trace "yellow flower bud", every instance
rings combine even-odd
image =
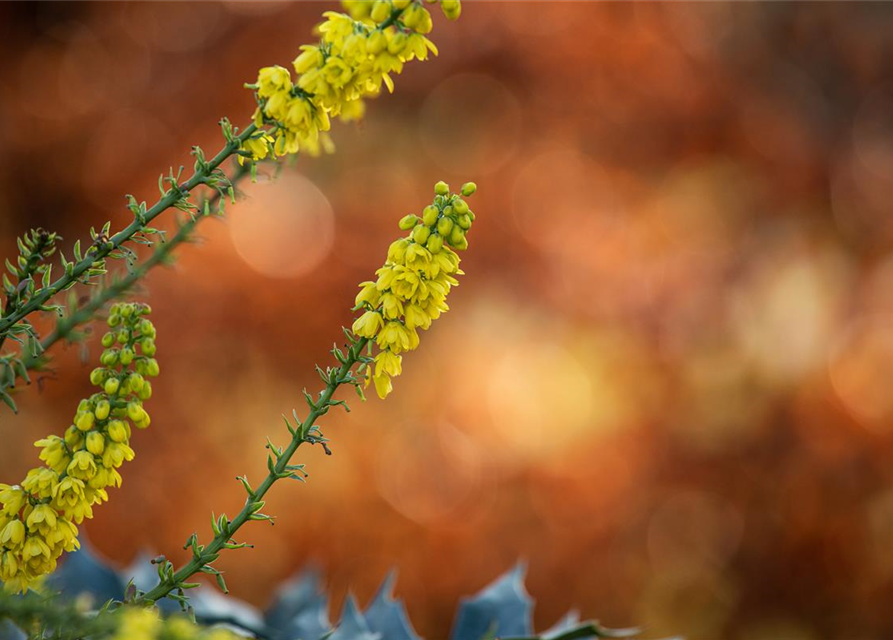
[[[144,401],[149,399],[152,395],[152,387],[150,381],[144,381],[141,387],[137,392],[138,397]]]
[[[412,238],[415,242],[419,244],[424,245],[428,238],[430,234],[430,230],[427,226],[423,225],[417,225],[413,230],[412,234]]]
[[[447,217],[442,217],[438,222],[437,227],[437,231],[441,236],[448,237],[451,232],[453,228],[454,224],[451,218]]]
[[[156,338],[156,331],[154,326],[152,322],[147,319],[141,319],[139,326],[139,330],[142,336],[145,337]]]
[[[89,412],[85,412],[78,415],[76,419],[75,423],[78,429],[82,431],[88,431],[92,429],[95,421],[95,417],[93,413]]]
[[[72,425],[65,431],[64,439],[67,445],[71,448],[79,448],[83,439],[83,435],[76,425]]]
[[[139,401],[131,401],[127,406],[127,414],[129,418],[135,422],[143,419],[146,413]]]
[[[460,198],[456,198],[452,204],[453,210],[457,215],[461,215],[466,214],[469,208],[466,202]]]
[[[118,314],[113,311],[109,316],[107,322],[108,326],[113,327],[118,326],[121,322],[121,318]]]
[[[101,354],[100,359],[100,363],[106,366],[113,366],[117,364],[118,358],[118,352],[113,349],[107,349]]]
[[[454,247],[460,244],[465,237],[464,231],[461,227],[457,226],[453,226],[449,236],[449,243]]]
[[[157,361],[153,357],[147,361],[146,366],[146,374],[151,377],[159,376],[160,369]]]
[[[132,315],[134,310],[133,305],[129,304],[122,304],[120,309],[120,313],[123,318],[128,318]]]
[[[129,340],[130,336],[130,331],[125,328],[121,330],[117,333],[116,339],[119,344],[125,344]]]
[[[93,370],[90,375],[90,380],[91,384],[98,386],[104,383],[107,374],[107,370],[101,367]]]
[[[105,382],[103,388],[106,394],[111,396],[116,395],[118,391],[120,386],[120,380],[115,377],[109,377]]]
[[[368,54],[376,55],[386,49],[388,45],[387,37],[384,32],[380,30],[376,30],[368,37],[366,47]]]
[[[463,184],[460,191],[463,196],[467,197],[473,195],[476,191],[477,187],[476,183],[472,182],[468,182]]]
[[[471,225],[471,218],[467,214],[458,216],[457,221],[458,226],[465,230],[470,229]]]
[[[105,420],[108,416],[110,412],[110,403],[106,400],[101,400],[97,405],[94,414],[97,420]]]
[[[410,4],[411,0],[394,0],[393,3],[395,8],[398,9],[405,9]]]
[[[446,18],[450,20],[454,20],[458,19],[461,13],[461,4],[460,0],[441,0],[441,8]],[[463,194],[467,196],[471,194]],[[467,183],[470,184],[474,183]]]
[[[433,205],[428,205],[423,211],[423,216],[422,218],[425,225],[430,227],[430,226],[434,225],[438,218],[439,214],[439,209]]]
[[[434,254],[439,253],[442,249],[443,245],[443,241],[442,236],[436,234],[432,234],[428,239],[426,243],[426,247],[430,252]]]
[[[130,430],[127,422],[119,420],[112,420],[108,426],[108,433],[109,437],[112,441],[120,443],[125,442],[130,438]]]
[[[391,4],[386,0],[374,0],[370,14],[371,19],[375,22],[378,23],[384,22],[390,16],[391,10]]]
[[[149,356],[154,356],[156,352],[156,347],[155,343],[153,339],[148,337],[142,339],[140,343],[141,348],[144,355]]]
[[[106,332],[103,336],[101,340],[101,345],[106,348],[110,347],[114,344],[115,340],[115,334],[110,332]]]
[[[135,372],[130,374],[127,380],[130,389],[134,392],[138,393],[139,391],[145,383],[143,376]]]
[[[435,184],[435,194],[443,196],[449,194],[449,185],[443,181],[440,181]]]
[[[100,455],[103,453],[105,445],[105,438],[99,431],[92,431],[87,434],[86,443],[87,450],[94,455]]]
[[[407,41],[407,36],[402,32],[398,32],[390,37],[388,45],[388,52],[395,56],[400,53],[405,49]]]
[[[398,225],[401,230],[406,230],[413,229],[418,223],[419,219],[415,214],[409,214],[400,219]]]
[[[120,363],[125,366],[129,365],[132,361],[134,357],[134,352],[130,347],[125,347],[121,350],[120,359]]]

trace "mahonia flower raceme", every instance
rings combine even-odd
[[[409,214],[400,220],[399,227],[410,234],[391,244],[385,264],[376,272],[377,280],[361,283],[354,310],[365,311],[353,323],[352,332],[377,344],[378,350],[373,365],[366,369],[367,385],[372,381],[380,398],[384,399],[392,390],[392,378],[402,373],[402,352],[414,350],[419,344],[418,329],[427,330],[440,315],[448,310],[446,299],[451,287],[459,284],[454,276],[464,274],[459,268],[460,259],[455,250],[465,250],[468,245],[466,235],[476,217],[463,198],[475,193],[476,185],[470,182],[463,185],[460,194],[451,194],[447,183],[437,182],[433,204],[425,207],[420,216]]]
[[[139,428],[147,428],[151,420],[141,404],[153,394],[151,384],[146,378],[158,375],[159,368],[155,357],[155,327],[145,316],[150,312],[148,305],[123,303],[112,305],[107,323],[110,329],[100,340],[105,349],[100,358],[102,366],[91,372],[90,381],[101,390],[81,401],[71,425],[62,437],[51,435],[34,443],[41,449],[39,456],[45,466],[31,469],[21,485],[0,484],[0,578],[7,590],[24,591],[39,578],[53,571],[61,554],[79,547],[77,525],[93,515],[92,506],[108,500],[107,488],[121,486],[122,479],[118,470],[124,462],[134,459],[134,452],[129,445],[132,424]]]
[[[126,607],[115,613],[119,618],[114,632],[108,640],[239,640],[243,637],[221,627],[204,628],[193,623],[184,616],[176,616],[166,619],[162,618],[157,610],[149,608]]]
[[[260,69],[256,83],[245,86],[255,90],[259,105],[253,117],[259,133],[243,143],[241,159],[262,160],[271,155],[282,156],[303,150],[317,156],[321,150],[331,151],[333,146],[328,134],[332,118],[337,116],[345,121],[361,119],[365,110],[364,99],[378,95],[383,85],[393,92],[392,73],[400,74],[405,63],[414,59],[426,60],[430,51],[437,56],[437,48],[425,35],[432,30],[432,16],[419,0],[355,0],[343,2],[350,14],[329,11],[324,13],[325,21],[316,28],[322,38],[318,44],[300,46],[301,52],[293,62],[296,78],[285,67],[275,66]],[[441,0],[440,5],[446,17],[455,21],[461,12],[460,0]]]

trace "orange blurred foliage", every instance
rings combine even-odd
[[[138,435],[123,486],[85,528],[96,548],[123,564],[145,548],[182,559],[182,543],[191,531],[207,532],[210,511],[235,513],[243,498],[235,475],[262,476],[265,436],[284,439],[280,414],[302,404],[301,388],[316,386],[313,369],[350,319],[355,286],[380,264],[400,216],[421,209],[435,180],[478,182],[477,218],[453,307],[409,357],[389,401],[355,402],[351,416],[327,415],[323,426],[335,452],[300,451],[311,475],[307,485],[276,488],[268,504],[278,524],[246,529],[257,550],[233,552],[219,560],[235,595],[263,605],[276,582],[313,559],[325,566],[336,602],[351,588],[365,602],[391,565],[416,627],[430,638],[446,637],[455,602],[524,557],[540,628],[572,606],[611,625],[642,624],[654,636],[681,634],[693,640],[884,637],[893,634],[888,598],[893,582],[893,215],[893,4],[471,2],[458,23],[436,22],[439,59],[405,70],[395,93],[371,102],[365,123],[335,128],[336,155],[301,159],[272,184],[262,177],[224,223],[203,223],[204,244],[183,248],[177,269],[154,272],[145,283],[158,328],[162,371],[151,402],[152,430]],[[16,235],[37,224],[58,231],[69,243],[110,218],[116,228],[128,222],[123,194],[152,199],[158,173],[188,161],[191,144],[217,149],[219,117],[246,123],[254,104],[245,83],[264,65],[291,61],[326,3],[0,3],[0,248],[10,256]],[[19,477],[36,458],[29,445],[48,431],[62,432],[90,383],[76,349],[57,348],[53,371],[16,397],[22,414],[1,419],[0,480]]]

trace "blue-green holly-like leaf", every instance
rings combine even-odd
[[[515,636],[532,636],[532,599],[527,593],[523,582],[525,570],[524,564],[519,562],[515,567],[504,574],[473,597],[461,601],[451,638],[451,640],[480,640],[486,637]]]
[[[273,601],[266,611],[266,626],[276,631],[280,637],[307,640],[319,638],[329,631],[331,627],[328,617],[328,602],[320,587],[320,574],[315,568],[309,568],[287,580],[277,591]]]
[[[345,601],[340,622],[334,633],[329,636],[329,640],[378,640],[383,637],[380,634],[371,632],[365,620],[359,611],[354,598],[352,594],[349,594]]]
[[[401,600],[397,600],[392,597],[393,587],[397,574],[392,570],[386,577],[374,598],[364,613],[364,617],[369,628],[373,633],[377,633],[387,640],[422,640],[417,634],[408,618],[405,607]]]

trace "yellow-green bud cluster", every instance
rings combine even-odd
[[[155,328],[146,316],[151,309],[145,304],[120,303],[112,306],[107,322],[110,330],[100,339],[105,349],[100,358],[102,366],[91,372],[90,381],[101,390],[81,401],[72,422],[63,437],[52,435],[35,443],[41,450],[39,457],[46,465],[30,470],[20,487],[0,484],[0,579],[9,590],[25,591],[37,578],[53,571],[61,554],[79,547],[76,524],[92,516],[92,506],[108,500],[107,487],[119,487],[122,481],[118,468],[126,461],[133,460],[134,452],[129,445],[132,424],[139,428],[146,428],[151,420],[141,404],[153,394],[148,378],[158,374],[158,365],[155,359]]]
[[[272,154],[280,156],[303,150],[315,156],[322,149],[331,150],[332,144],[326,132],[330,129],[330,117],[339,116],[344,120],[360,119],[365,111],[364,99],[379,94],[383,84],[393,92],[392,73],[401,74],[405,62],[415,59],[426,60],[430,51],[437,55],[437,49],[425,35],[432,30],[432,16],[419,0],[364,0],[344,3],[351,15],[330,11],[323,14],[326,20],[317,27],[321,37],[319,44],[300,46],[301,53],[293,62],[296,80],[285,67],[275,66],[260,69],[256,83],[248,86],[256,91],[259,105],[253,117],[260,131],[242,144],[242,149],[254,160],[261,160]],[[461,8],[459,0],[443,0],[441,6],[446,16],[452,19],[458,18]],[[274,125],[269,131],[262,128],[269,124]]]
[[[420,215],[410,214],[401,219],[398,226],[410,235],[391,243],[386,263],[376,273],[379,279],[361,283],[355,309],[365,311],[353,324],[352,329],[355,334],[375,341],[379,349],[373,367],[367,368],[367,384],[373,381],[379,397],[384,398],[392,391],[391,378],[402,372],[402,352],[416,349],[419,343],[418,329],[428,329],[433,321],[449,309],[446,299],[451,287],[459,284],[454,276],[464,273],[459,269],[460,260],[455,250],[465,250],[468,245],[466,235],[476,217],[464,199],[476,191],[474,182],[463,185],[459,194],[451,194],[448,184],[439,181],[435,186],[435,197],[432,204],[424,208]]]
[[[125,606],[114,613],[118,618],[117,626],[108,640],[240,640],[245,637],[238,635],[226,628],[218,626],[212,627],[203,627],[194,623],[184,616],[180,615],[163,618],[157,609],[131,606]]]

